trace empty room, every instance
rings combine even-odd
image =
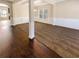
[[[0,58],[79,58],[79,0],[0,0]]]

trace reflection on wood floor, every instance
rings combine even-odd
[[[60,55],[60,56],[65,57],[79,57],[79,31],[77,30],[75,30],[67,28],[56,26],[54,26],[50,25],[37,22],[35,23],[36,27],[36,39],[42,43],[46,46],[54,51]],[[26,31],[26,28],[28,28],[28,24],[20,24],[22,25],[18,25],[18,26],[21,30]]]
[[[4,21],[0,21],[0,57],[8,57],[13,58],[11,57],[16,58],[14,57],[21,58],[26,58],[24,57],[29,58],[38,58],[36,57],[45,58],[43,57],[47,58],[50,57],[48,58],[53,57],[53,58],[56,57],[60,57],[58,54],[53,51],[49,49],[40,42],[35,39],[36,40],[29,40],[28,37],[28,24],[26,24],[24,25],[26,26],[22,25],[23,26],[19,25],[11,28],[11,26],[10,21],[6,21],[8,20]]]

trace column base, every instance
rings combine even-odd
[[[29,40],[34,40],[35,38],[36,37],[32,38],[29,38]]]

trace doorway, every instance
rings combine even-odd
[[[3,20],[9,20],[10,18],[10,13],[9,6],[5,4],[1,3],[0,4],[0,21]]]

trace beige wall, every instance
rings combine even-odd
[[[29,9],[27,8],[29,8],[27,4],[26,3],[22,4],[24,3],[14,3],[13,6],[13,16],[16,17],[28,17],[29,15]]]
[[[13,16],[14,24],[19,24],[28,22],[29,14],[29,7],[25,0],[20,0],[22,1],[19,1],[13,4]]]
[[[72,18],[79,19],[79,0],[65,0],[64,2],[58,3],[54,5],[54,16],[57,18]]]
[[[70,28],[77,29],[79,30],[79,0],[66,0],[63,2],[61,2],[54,5],[54,9],[53,14],[54,15],[53,18],[53,23],[51,24],[56,25]]]

